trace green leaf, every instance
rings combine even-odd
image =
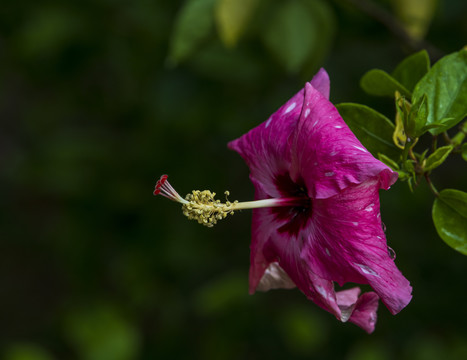
[[[215,11],[215,18],[221,39],[227,47],[233,47],[245,30],[253,14],[257,7],[259,0],[218,0]]]
[[[418,183],[413,160],[407,159],[408,160],[404,161],[402,165],[403,173],[407,176],[408,184],[410,191],[413,192],[414,190],[414,186],[417,186]]]
[[[397,163],[388,157],[383,154],[379,153],[378,154],[378,159],[382,162],[388,166],[392,169],[397,171],[398,169],[399,171],[399,167]]]
[[[426,156],[427,152],[428,154],[429,149],[425,149],[423,153],[418,156],[418,160],[419,162],[423,162],[425,160]]]
[[[176,65],[184,60],[194,52],[208,37],[212,31],[214,20],[214,7],[216,0],[187,0],[181,10],[176,19],[174,28],[170,44],[170,48],[168,60],[172,65]]]
[[[405,161],[403,165],[404,165],[404,169],[411,174],[414,174],[415,172],[415,167],[414,169],[413,161],[408,159],[408,160]]]
[[[411,95],[410,91],[393,77],[384,71],[379,69],[373,69],[364,74],[360,82],[360,84],[364,91],[371,95],[379,96],[394,97],[395,91],[399,91],[403,96],[410,97]]]
[[[407,122],[405,130],[407,136],[411,138],[416,138],[421,136],[424,132],[429,131],[425,125],[427,121],[428,111],[427,96],[424,94],[420,99],[411,106],[407,119]]]
[[[441,165],[446,159],[453,149],[453,147],[449,145],[449,146],[440,147],[432,154],[426,159],[426,162],[424,166],[424,170],[426,171],[430,171]]]
[[[352,131],[367,149],[375,156],[381,153],[394,160],[399,158],[401,151],[393,144],[392,137],[394,130],[394,124],[383,115],[373,109],[361,104],[349,103],[343,103],[336,106],[339,113]]]
[[[415,181],[413,176],[410,176],[408,179],[407,184],[408,182],[409,190],[412,192],[414,192],[414,185]]]
[[[467,161],[467,143],[463,144],[461,148],[462,154],[463,159],[466,161]]]
[[[421,79],[430,69],[430,60],[428,54],[426,50],[422,50],[406,58],[401,62],[399,64],[393,72],[391,76],[410,91],[413,91],[416,85]]]
[[[412,175],[401,170],[397,170],[397,172],[399,176],[399,180],[402,181],[410,180],[412,177]]]
[[[463,50],[444,57],[435,64],[431,69],[420,81],[415,87],[412,99],[412,103],[417,102],[426,93],[428,101],[428,112],[427,125],[439,123],[440,127],[430,129],[429,131],[434,135],[438,134],[445,131],[459,123],[467,115],[467,50]]]
[[[312,55],[315,44],[319,39],[319,30],[315,24],[315,20],[312,14],[304,4],[298,1],[285,1],[281,6],[276,8],[274,13],[263,33],[264,41],[266,45],[269,49],[285,67],[289,72],[293,73],[299,71],[308,58]]]
[[[429,130],[431,129],[440,128],[444,126],[442,124],[432,123],[434,124],[427,125],[422,128],[422,133],[424,133]]]
[[[435,199],[432,210],[432,215],[435,227],[440,237],[451,247],[465,255],[467,255],[467,193],[458,190],[450,189],[446,189],[441,192],[439,197]]]

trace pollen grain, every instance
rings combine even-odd
[[[193,190],[192,193],[187,194],[185,198],[187,202],[182,205],[183,214],[191,220],[197,220],[199,224],[209,227],[213,226],[220,220],[226,218],[228,214],[234,215],[233,207],[238,203],[238,201],[222,203],[218,200],[215,199],[216,193],[208,190]],[[226,191],[226,196],[229,194]]]

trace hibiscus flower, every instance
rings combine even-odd
[[[412,289],[408,281],[395,266],[393,252],[387,245],[380,215],[379,189],[388,189],[397,179],[397,174],[370,154],[350,130],[329,100],[329,76],[322,68],[309,83],[266,121],[236,140],[229,143],[229,147],[241,155],[250,169],[250,177],[255,189],[255,201],[220,203],[209,190],[194,191],[183,199],[167,181],[167,175],[163,175],[157,183],[154,192],[182,204],[184,215],[210,227],[238,209],[253,209],[250,275],[249,280],[250,293],[272,289],[298,287],[308,298],[343,322],[351,321],[369,333],[374,331],[379,298],[393,314],[397,314],[410,302]],[[374,291],[364,293],[357,287],[335,292],[335,283],[342,287],[346,283],[369,284]]]
[[[371,334],[374,329],[379,298],[384,303],[392,314],[396,314],[410,302],[412,287],[395,265],[393,253],[387,246],[380,215],[379,189],[388,189],[397,179],[397,174],[370,154],[350,130],[329,100],[329,76],[322,68],[310,82],[267,120],[238,139],[229,143],[229,147],[239,153],[246,162],[250,170],[250,178],[254,186],[256,199],[297,199],[291,206],[253,209],[250,276],[250,293],[272,289],[298,287],[308,298],[340,320],[353,322]],[[334,288],[334,282],[341,286],[348,282],[369,285],[375,290],[361,295],[358,287],[336,292]]]

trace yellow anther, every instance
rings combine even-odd
[[[182,204],[182,213],[190,219],[195,220],[208,227],[212,227],[219,220],[226,218],[229,214],[233,215],[235,210],[265,208],[283,206],[294,206],[296,203],[299,207],[303,205],[303,197],[296,197],[275,199],[275,198],[244,202],[240,203],[236,201],[231,202],[227,199],[231,192],[225,190],[226,202],[224,203],[215,199],[215,193],[208,190],[201,191],[197,190],[193,191],[182,198],[169,183],[167,180],[167,175],[163,175],[158,181],[155,186],[154,195],[160,195]]]
[[[190,219],[196,220],[200,223],[208,227],[211,227],[216,224],[218,220],[225,218],[229,213],[233,214],[233,205],[238,203],[238,200],[233,203],[228,201],[224,204],[214,198],[216,193],[206,190],[202,191],[194,190],[184,198],[188,203],[184,203],[182,207],[184,215]],[[229,195],[228,190],[224,194]]]

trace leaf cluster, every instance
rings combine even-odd
[[[422,179],[426,180],[435,197],[432,213],[434,224],[440,237],[449,245],[462,253],[467,254],[467,193],[459,190],[448,189],[438,192],[432,182],[430,175],[436,169],[452,154],[461,154],[463,159],[467,161],[467,145],[464,141],[467,134],[467,120],[462,123],[454,137],[450,138],[447,132],[463,121],[467,115],[467,49],[463,49],[442,58],[432,66],[427,52],[423,50],[404,59],[391,74],[379,69],[370,70],[361,78],[361,88],[370,95],[394,98],[395,105],[394,123],[379,112],[361,104],[345,103],[337,106],[340,113],[351,129],[365,146],[384,163],[399,173],[400,180],[406,181],[413,192]],[[431,148],[419,149],[419,138],[432,135]],[[444,139],[444,145],[438,146],[438,138]]]

